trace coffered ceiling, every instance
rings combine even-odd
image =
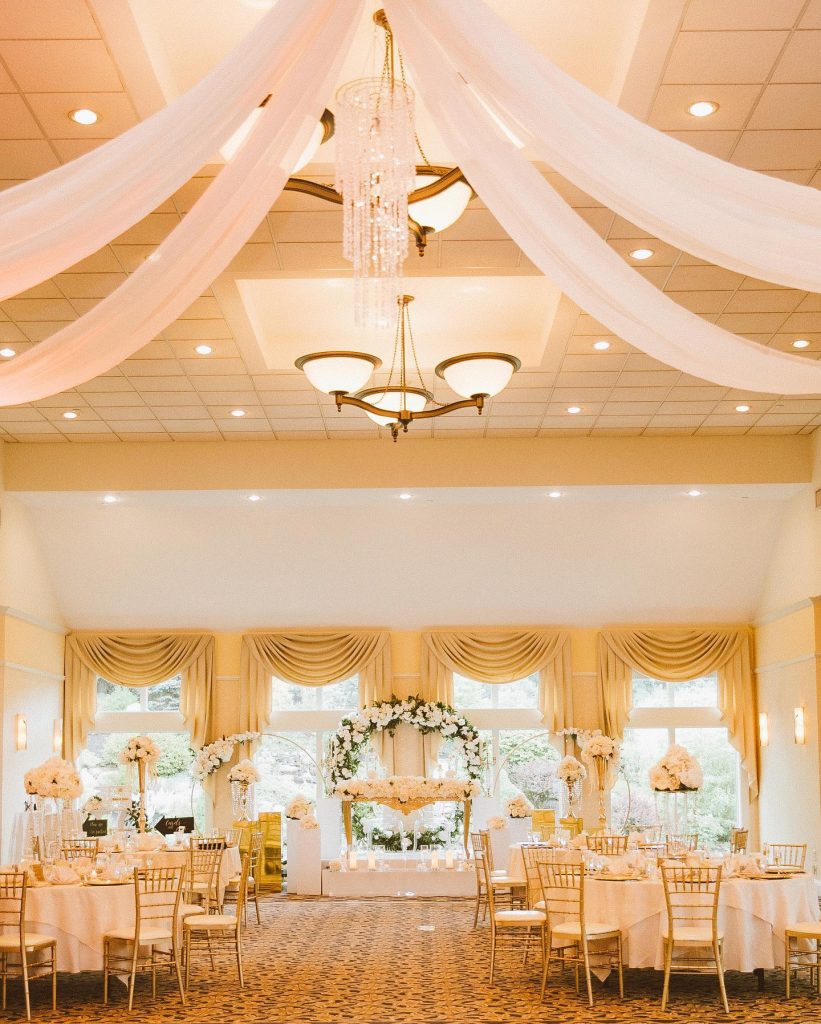
[[[339,346],[349,310],[349,266],[341,254],[341,213],[318,200],[286,192],[215,284],[155,340],[109,373],[66,393],[26,406],[0,409],[0,437],[7,441],[206,440],[210,439],[378,437],[378,428],[353,409],[340,413],[291,366],[294,352]],[[406,289],[420,296],[413,310],[424,366],[471,346],[492,327],[525,365],[482,417],[469,413],[413,425],[409,437],[792,433],[809,433],[821,422],[821,397],[793,398],[732,391],[667,367],[613,336],[545,281],[477,197],[459,223],[432,240],[424,257],[408,256]],[[507,4],[493,4],[503,15],[531,21],[533,41],[568,71],[663,131],[732,163],[821,188],[821,0],[620,0],[622,18],[614,18],[611,2],[540,4],[527,0],[510,16]],[[252,0],[211,0],[197,5],[201,15],[181,46],[180,18],[194,17],[191,3],[153,0],[0,0],[0,181],[4,188],[43,173],[115,136],[182,89],[231,47],[227,24],[240,36],[269,5]],[[803,357],[821,358],[821,296],[775,286],[709,264],[643,233],[543,167],[546,177],[610,245],[673,300],[727,329],[790,353],[797,338],[809,341]],[[68,272],[0,305],[0,344],[21,353],[76,318],[117,287],[177,224],[220,168],[209,165],[146,219]],[[66,115],[82,105],[100,112],[98,124],[83,128]],[[717,113],[698,120],[686,111],[692,101],[717,101]],[[323,148],[310,176],[332,182],[332,167]],[[357,53],[367,55],[371,30],[364,25]],[[628,254],[642,246],[654,252],[641,263]],[[436,398],[452,398],[437,379]],[[437,137],[432,159],[446,156]],[[595,341],[610,342],[605,352],[592,348]],[[197,345],[209,345],[211,354],[197,355]]]

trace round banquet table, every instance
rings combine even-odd
[[[51,935],[57,939],[57,971],[73,973],[102,970],[104,933],[132,924],[134,920],[134,891],[132,882],[118,885],[83,885],[79,884],[28,886],[26,896],[26,927],[28,931]],[[129,854],[130,859],[152,860],[152,867],[185,865],[188,857],[186,851],[162,851],[155,853]],[[232,847],[224,850],[220,871],[220,895],[230,878],[239,872],[241,863],[238,848]]]
[[[821,920],[814,879],[808,873],[781,878],[723,878],[721,884],[719,906],[719,927],[724,935],[724,969],[745,972],[784,966],[784,929],[790,923]],[[624,963],[629,967],[663,969],[664,958],[661,934],[666,918],[663,884],[660,878],[619,881],[589,875],[585,881],[585,915],[587,920],[614,924],[622,932]],[[509,872],[524,871],[521,846],[513,846],[510,851]]]

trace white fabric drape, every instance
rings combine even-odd
[[[293,0],[278,4],[220,64],[188,92],[136,126],[75,161],[0,193],[0,300],[20,292],[85,258],[146,216],[202,167],[269,93],[274,92],[328,14],[334,0]]]
[[[115,635],[92,633],[72,633],[65,639],[64,756],[72,761],[84,748],[89,730],[93,727],[96,710],[96,681],[98,676],[110,682],[131,687],[151,686],[181,674],[180,710],[187,725],[193,746],[202,746],[209,738],[213,693],[214,637],[206,634]]]
[[[79,319],[0,369],[0,405],[20,404],[63,391],[108,370],[147,343],[189,306],[227,265],[272,206],[314,131],[336,77],[353,29],[360,3],[340,4],[326,0],[327,17],[313,20],[310,42],[299,55],[298,67],[291,66],[246,142],[179,225],[125,283]]]
[[[598,678],[603,731],[621,739],[632,708],[632,671],[638,670],[653,678],[680,683],[715,671],[718,681],[718,706],[731,743],[739,753],[748,778],[751,799],[758,796],[758,748],[756,734],[756,701],[753,672],[752,635],[749,627],[707,627],[702,628],[634,629],[618,629],[603,631],[599,634],[598,653]]]
[[[453,65],[521,140],[530,144],[538,156],[580,188],[631,221],[691,253],[734,270],[794,288],[821,291],[821,195],[818,191],[735,166],[699,151],[644,124],[592,92],[537,52],[481,0],[386,0],[386,8],[403,46],[411,49],[399,11],[410,7],[424,27],[436,26],[436,39]]]
[[[572,678],[570,633],[565,630],[549,630],[433,631],[422,633],[421,687],[426,699],[453,704],[453,677],[454,671],[476,681],[503,685],[539,672],[539,705],[545,727],[554,733],[573,724]]]
[[[616,334],[661,361],[697,377],[738,389],[789,394],[821,393],[821,364],[775,351],[725,331],[676,304],[625,263],[556,193],[527,159],[506,138],[445,55],[440,34],[432,35],[420,9],[404,0],[386,2],[386,9],[415,74],[416,86],[469,180],[490,210],[525,253],[567,295]]]

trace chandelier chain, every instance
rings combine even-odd
[[[423,148],[416,129],[414,129],[414,137],[415,143],[423,162],[426,167],[431,168],[431,163],[426,153]],[[401,80],[404,87],[407,88],[407,82],[403,55],[400,47],[398,53]]]

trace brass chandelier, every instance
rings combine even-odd
[[[344,405],[362,409],[379,426],[389,427],[394,441],[416,420],[437,417],[466,408],[475,408],[480,416],[486,400],[502,391],[521,364],[519,359],[509,354],[493,352],[478,352],[451,357],[439,363],[433,371],[462,399],[451,403],[437,403],[424,381],[418,362],[408,308],[414,297],[402,294],[397,297],[398,310],[391,367],[387,384],[381,386],[365,387],[373,372],[382,365],[380,358],[367,353],[340,350],[311,353],[298,358],[295,363],[316,389],[332,396],[340,413]],[[408,348],[410,349],[412,382],[409,382]]]

